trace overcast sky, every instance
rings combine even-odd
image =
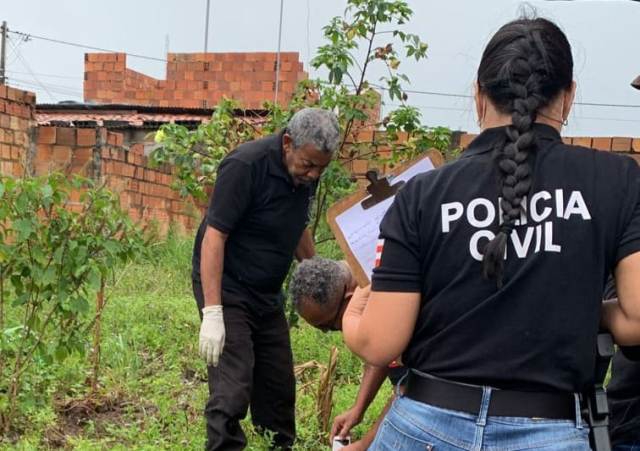
[[[640,2],[620,0],[596,1],[529,1],[539,14],[557,22],[567,34],[573,48],[579,102],[590,103],[637,105],[633,108],[579,105],[574,108],[566,134],[576,136],[640,136],[640,91],[630,88],[630,82],[640,74]],[[171,52],[202,52],[204,47],[205,0],[112,0],[101,2],[86,0],[0,0],[0,18],[7,21],[10,30],[98,47],[161,58],[165,57],[167,45]],[[411,90],[470,96],[480,55],[491,35],[505,22],[517,17],[524,2],[512,0],[409,0],[415,16],[406,29],[421,36],[429,45],[428,58],[418,63],[403,61],[401,67],[411,80]],[[63,100],[82,100],[83,53],[89,50],[33,39],[25,41],[12,34],[7,48],[9,84],[19,85],[36,92],[39,103],[51,103]],[[211,0],[209,52],[276,51],[278,38],[279,0]],[[282,51],[297,51],[312,77],[317,75],[307,64],[322,41],[322,28],[333,16],[342,14],[347,0],[284,0]],[[411,93],[409,103],[420,107],[425,125],[442,125],[466,131],[477,131],[471,98],[465,98]],[[128,57],[129,67],[155,77],[164,78],[165,63]],[[373,70],[369,79],[376,83],[383,72]],[[394,106],[387,98],[387,109]],[[383,37],[378,44],[386,44]]]

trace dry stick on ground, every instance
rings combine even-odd
[[[3,275],[4,268],[0,268],[0,333],[4,333],[4,273]],[[4,431],[6,422],[7,422],[2,411],[0,411],[0,431]],[[4,357],[0,351],[0,377],[4,377]]]
[[[299,379],[307,370],[314,369],[320,369],[325,370],[326,368],[325,366],[314,360],[294,366],[294,376]]]
[[[0,333],[4,333],[4,305],[5,301],[4,294],[4,267],[0,267]],[[0,377],[2,377],[4,370],[4,357],[0,351]]]
[[[23,334],[23,339],[20,343],[19,350],[16,356],[16,360],[12,374],[9,390],[9,404],[6,415],[2,417],[2,434],[6,436],[12,424],[12,420],[15,416],[22,375],[29,365],[29,361],[44,338],[43,334],[38,335],[36,342],[28,351],[24,349],[27,339],[31,334],[32,328],[28,325],[32,323],[31,319],[36,313],[35,301],[32,298],[25,309],[25,319],[22,323],[27,325]],[[42,324],[47,324],[55,311],[55,306],[46,316]],[[28,312],[31,305],[31,313]]]
[[[338,349],[334,346],[332,346],[329,359],[327,366],[321,374],[318,387],[317,402],[317,408],[320,418],[320,426],[321,430],[324,434],[328,434],[329,430],[333,400],[333,391],[335,384],[335,375],[337,366],[338,354]]]
[[[105,301],[104,297],[105,285],[105,277],[101,275],[100,289],[97,294],[96,299],[96,314],[94,328],[94,332],[92,354],[92,364],[93,362],[91,381],[91,390],[93,394],[97,391],[98,381],[98,377],[100,362],[101,329],[102,312],[103,312]]]

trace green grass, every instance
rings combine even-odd
[[[203,449],[205,437],[202,413],[207,395],[206,369],[197,352],[199,322],[190,284],[191,240],[169,237],[167,241],[153,246],[150,257],[120,269],[108,289],[108,302],[104,312],[100,393],[89,398],[85,381],[91,370],[86,357],[73,355],[61,364],[36,366],[26,379],[29,389],[22,403],[21,435],[0,442],[0,449],[24,450],[51,449],[64,445],[66,449],[85,450],[119,449],[124,450]],[[357,392],[361,369],[361,362],[347,350],[338,333],[323,334],[301,322],[291,332],[295,364],[313,361],[326,364],[332,345],[339,349],[333,416],[351,407]],[[319,429],[315,400],[320,370],[307,370],[299,380],[296,409],[298,440],[295,449],[304,450],[327,449],[322,443],[324,435]],[[391,393],[390,384],[385,384],[361,425],[352,431],[355,436],[362,435],[375,419]],[[249,449],[266,449],[268,440],[252,430],[249,420],[244,424],[249,438]],[[319,252],[326,256],[339,257],[339,251],[333,242],[320,245]],[[67,413],[62,412],[60,406],[67,406]]]

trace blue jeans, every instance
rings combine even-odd
[[[374,441],[369,449],[374,451],[395,450],[457,451],[461,450],[494,451],[544,450],[549,451],[583,451],[590,450],[588,434],[589,429],[580,416],[579,404],[576,400],[576,420],[553,420],[518,417],[488,417],[487,413],[491,396],[491,388],[485,386],[480,413],[476,415],[439,408],[401,396],[397,397],[382,423]]]

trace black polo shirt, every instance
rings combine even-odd
[[[612,360],[611,379],[607,387],[607,392],[610,410],[610,433],[613,446],[640,440],[640,346],[635,347],[625,347],[618,349]],[[605,291],[604,299],[617,298],[614,279],[608,281]]]
[[[207,224],[228,235],[225,250],[222,290],[226,293],[222,303],[239,302],[247,303],[256,313],[265,313],[281,307],[283,299],[281,287],[290,267],[296,247],[309,220],[309,210],[317,184],[295,187],[283,162],[282,132],[256,141],[245,143],[229,154],[220,164],[214,189],[207,213],[197,233],[192,260],[192,276],[196,282],[200,280],[200,254],[203,237]]]
[[[583,391],[593,380],[596,341],[604,283],[616,263],[624,257],[640,250],[640,169],[631,158],[563,144],[556,130],[546,125],[534,124],[538,147],[530,160],[533,171],[531,191],[525,203],[527,212],[508,240],[503,287],[499,290],[495,280],[485,280],[482,275],[481,250],[498,228],[500,187],[492,149],[505,139],[505,127],[486,130],[474,140],[460,159],[443,167],[415,177],[399,192],[382,222],[380,235],[384,242],[381,265],[374,270],[372,290],[377,291],[421,293],[421,307],[412,338],[403,355],[403,361],[407,366],[451,380],[523,390],[556,391]]]

